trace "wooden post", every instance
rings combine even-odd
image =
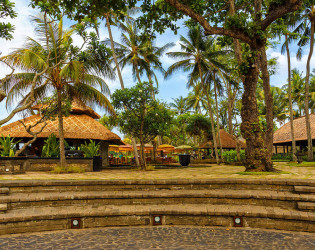
[[[275,152],[277,155],[277,144],[275,147]]]
[[[283,144],[283,154],[285,154],[285,146]]]

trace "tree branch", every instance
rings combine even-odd
[[[35,132],[31,131],[31,127],[32,128],[43,122],[44,117],[43,117],[35,123],[28,126],[26,126],[24,122],[20,120],[19,121],[24,127],[27,133],[28,133],[33,136],[33,139],[32,139],[26,143],[24,145],[21,149],[16,152],[14,156],[16,157],[20,155],[28,146],[29,145],[36,141],[37,139],[38,134],[40,134],[46,126],[47,125],[46,121],[38,132]]]
[[[167,2],[178,10],[185,14],[189,16],[193,19],[200,23],[205,30],[205,34],[208,35],[225,35],[234,38],[239,39],[248,44],[252,44],[252,39],[246,35],[245,34],[245,33],[240,30],[236,30],[234,29],[232,30],[226,29],[222,27],[212,27],[206,19],[201,15],[197,13],[188,6],[181,3],[177,0],[164,0]],[[289,1],[293,1],[295,0],[291,0]]]
[[[298,10],[302,5],[303,0],[286,0],[284,4],[280,6],[277,6],[274,8],[267,14],[265,19],[261,21],[260,26],[262,30],[263,30],[267,29],[270,24],[277,19],[282,16],[288,13]]]

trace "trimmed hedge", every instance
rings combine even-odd
[[[238,162],[237,157],[237,151],[235,150],[231,150],[229,151],[224,151],[222,155],[223,158],[226,163]],[[245,159],[245,150],[241,150],[240,153],[241,162],[242,161],[246,160]]]

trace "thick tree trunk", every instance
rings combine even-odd
[[[293,161],[297,161],[296,152],[296,145],[294,128],[293,121],[294,117],[293,116],[292,97],[292,93],[291,78],[291,68],[290,57],[290,53],[287,34],[285,34],[286,42],[286,47],[288,66],[288,95],[289,103],[290,119],[291,135],[292,141]]]
[[[65,150],[64,147],[65,147],[64,142],[64,136],[63,123],[62,106],[62,102],[61,89],[58,89],[57,91],[57,95],[58,101],[57,99],[58,105],[58,116],[59,130],[59,134],[60,152],[60,165],[62,168],[66,168]]]
[[[114,42],[110,26],[109,15],[107,12],[105,15],[106,19],[106,23],[108,30],[110,40],[111,44],[111,48],[113,52],[113,56],[116,67],[117,72],[121,86],[121,89],[124,89],[124,84],[122,76],[118,62],[116,53],[115,52]],[[134,138],[132,138],[133,147],[134,151],[135,159],[137,167],[140,167],[140,165],[137,148],[136,147],[136,143]]]
[[[243,137],[246,141],[247,148],[246,149],[246,159],[245,163],[246,171],[272,171],[272,163],[270,158],[266,152],[263,136],[260,126],[258,114],[256,95],[256,91],[258,78],[259,74],[258,61],[257,59],[252,59],[246,73],[244,81],[244,93],[242,99],[242,103],[241,118],[242,116],[241,132]]]
[[[267,149],[268,156],[271,159],[273,148],[273,130],[274,126],[273,121],[273,100],[270,88],[270,78],[268,70],[268,66],[267,57],[266,53],[265,46],[262,46],[260,51],[261,53],[260,62],[260,66],[262,75],[263,83],[263,87],[265,99],[266,113],[266,118],[267,128],[265,134],[265,145]]]
[[[217,87],[215,82],[214,84],[215,96],[216,108],[216,112],[217,128],[218,138],[220,150],[220,156],[222,160],[222,154],[223,152],[221,139],[220,134],[219,118],[218,106],[217,93]]]
[[[306,71],[305,90],[305,108],[306,128],[307,132],[308,150],[308,161],[312,161],[313,159],[313,152],[312,139],[310,123],[309,108],[309,87],[310,67],[310,61],[313,53],[314,41],[314,27],[315,17],[311,17],[311,30],[310,49],[307,62]]]

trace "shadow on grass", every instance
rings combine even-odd
[[[294,173],[283,171],[279,171],[281,172],[238,172],[235,174],[244,175],[275,175],[288,174],[292,174]]]

